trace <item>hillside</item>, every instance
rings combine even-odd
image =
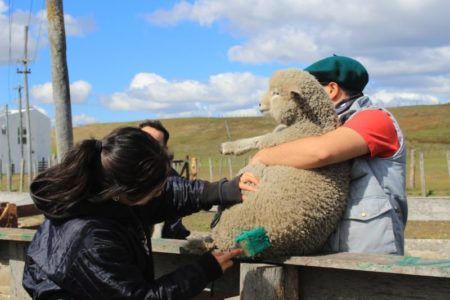
[[[200,159],[199,168],[199,175],[209,180],[212,169],[213,179],[223,176],[228,176],[227,157],[221,156],[218,152],[218,147],[221,142],[228,140],[227,125],[231,139],[235,139],[253,136],[269,132],[273,129],[275,125],[272,119],[267,117],[243,117],[241,118],[192,118],[166,119],[162,121],[171,134],[169,144],[170,148],[174,153],[176,159],[184,159],[186,155],[194,156]],[[450,195],[450,184],[445,153],[450,150],[450,104],[443,105],[416,106],[388,108],[399,121],[405,135],[408,147],[416,149],[416,153],[424,151],[427,188],[427,193],[431,195]],[[137,125],[141,120],[135,122],[119,123],[106,123],[89,125],[73,129],[75,142],[90,137],[100,138],[117,126]],[[234,173],[243,166],[249,155],[243,157],[231,158]],[[421,188],[409,189],[411,194],[418,194]],[[211,169],[209,167],[209,159],[211,159]],[[418,173],[416,182],[419,183]]]
[[[214,154],[216,149],[210,149],[210,145],[218,145],[228,138],[226,127],[226,123],[228,124],[229,132],[232,139],[252,136],[270,131],[275,125],[273,121],[268,117],[238,117],[236,118],[190,118],[168,119],[163,120],[164,125],[167,127],[171,134],[171,139],[170,143],[173,149],[183,152],[198,152],[193,149],[205,149],[206,153]],[[408,142],[415,144],[450,144],[450,103],[444,105],[410,106],[388,108],[395,116],[400,124]],[[117,123],[103,123],[74,128],[74,136],[75,142],[90,137],[101,137],[117,126],[137,125],[141,120],[135,122]]]

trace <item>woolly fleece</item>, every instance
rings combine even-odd
[[[238,173],[250,171],[260,178],[258,193],[247,193],[248,199],[241,204],[233,206],[223,211],[220,221],[212,231],[212,238],[215,247],[223,251],[235,247],[234,239],[242,230],[250,230],[260,226],[265,227],[273,247],[263,252],[262,257],[303,255],[318,251],[335,228],[344,211],[350,178],[350,162],[341,163],[311,170],[304,170],[282,166],[249,165]],[[333,106],[323,88],[315,78],[307,72],[296,69],[288,69],[275,72],[271,79],[267,93],[261,99],[260,110],[271,115],[279,125],[274,132],[261,136],[224,143],[220,146],[223,154],[241,154],[251,150],[274,146],[286,142],[305,137],[321,135],[338,127],[338,119]]]

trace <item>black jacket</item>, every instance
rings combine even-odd
[[[144,206],[128,206],[111,201],[101,204],[95,204],[88,202],[73,207],[63,215],[50,215],[49,210],[53,204],[34,192],[39,188],[34,182],[31,186],[31,195],[37,207],[42,210],[46,218],[38,230],[27,251],[23,280],[23,286],[34,299],[189,299],[201,292],[209,282],[223,275],[220,266],[211,254],[204,254],[197,261],[155,280],[149,231],[150,225],[171,218],[184,216],[203,209],[208,209],[215,204],[235,203],[240,201],[240,192],[237,178],[229,182],[224,180],[214,183],[199,181],[188,181],[181,177],[170,177],[163,194]]]

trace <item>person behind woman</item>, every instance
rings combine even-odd
[[[164,148],[148,134],[135,127],[123,127],[115,130],[101,140],[92,139],[84,140],[69,151],[61,163],[39,174],[30,186],[31,196],[36,206],[45,214],[45,220],[38,230],[27,251],[22,285],[33,299],[189,299],[201,292],[209,282],[215,280],[232,265],[232,258],[242,252],[238,249],[223,253],[206,253],[196,261],[155,280],[150,239],[148,229],[150,225],[173,217],[187,215],[202,209],[208,209],[215,204],[237,203],[241,201],[240,187],[246,189],[246,183],[253,180],[247,176],[232,180],[213,183],[183,180],[179,178],[172,180],[167,177],[170,167],[170,159]]]

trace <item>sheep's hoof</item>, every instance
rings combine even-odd
[[[224,142],[226,143],[222,143],[219,150],[221,154],[225,154],[225,155],[229,154],[233,154],[235,153],[234,148],[230,142]]]

